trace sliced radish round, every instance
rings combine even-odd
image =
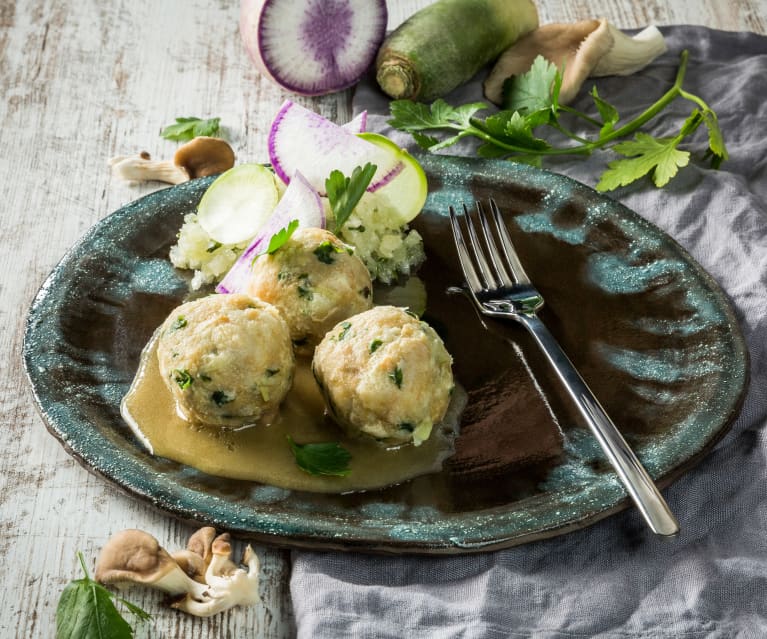
[[[287,184],[290,180],[290,176],[298,169],[319,193],[325,194],[325,181],[333,170],[339,170],[345,175],[351,175],[354,168],[364,165],[369,162],[377,166],[377,170],[367,190],[374,191],[391,182],[405,167],[399,154],[390,149],[369,142],[318,114],[291,101],[285,101],[271,125],[268,141],[268,151],[271,163],[278,176]]]
[[[222,244],[234,244],[242,242],[252,237],[270,216],[278,201],[278,190],[274,175],[267,167],[259,164],[243,164],[230,169],[217,178],[206,190],[198,206],[197,214],[199,223],[212,239]]]
[[[395,179],[372,193],[365,193],[357,207],[373,206],[387,210],[389,220],[393,228],[399,227],[412,221],[420,212],[425,204],[428,193],[428,185],[426,175],[423,169],[416,159],[405,150],[400,148],[395,142],[382,135],[374,133],[359,133],[358,137],[395,155],[402,164],[403,168]]]
[[[259,70],[281,87],[302,95],[322,95],[348,88],[357,82],[371,65],[384,38],[387,21],[386,0],[242,0],[240,12],[240,32],[245,47]]]
[[[250,244],[240,256],[237,261],[216,288],[217,293],[236,293],[245,289],[249,280],[253,261],[259,255],[268,249],[271,238],[282,229],[287,228],[291,221],[298,220],[300,228],[313,227],[325,228],[326,222],[323,205],[317,192],[301,174],[296,172],[276,207],[266,221],[257,232]]]

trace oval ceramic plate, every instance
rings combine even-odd
[[[419,273],[428,290],[427,320],[439,331],[454,357],[455,376],[470,395],[455,455],[442,472],[384,490],[351,495],[318,495],[209,476],[177,463],[148,455],[119,416],[119,404],[136,370],[141,348],[164,317],[188,294],[188,275],[172,268],[166,257],[185,214],[192,212],[211,179],[198,180],[151,194],[115,212],[97,225],[67,254],[42,287],[30,311],[24,349],[25,363],[39,408],[48,428],[81,463],[134,495],[182,519],[208,524],[266,542],[306,547],[436,553],[457,553],[495,549],[559,534],[589,524],[628,505],[621,485],[527,336],[512,325],[486,331],[466,298],[446,294],[446,287],[462,283],[446,217],[447,205],[494,197],[505,215],[525,266],[547,300],[543,318],[661,486],[669,483],[701,458],[736,418],[747,384],[747,352],[733,313],[720,288],[670,237],[625,207],[570,179],[522,165],[480,160],[427,156],[421,159],[431,182],[429,199],[415,226],[423,236],[429,257]]]

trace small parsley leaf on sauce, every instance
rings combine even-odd
[[[351,453],[337,442],[298,444],[288,435],[288,441],[297,464],[303,471],[313,475],[340,476],[347,476],[351,471],[349,464],[351,457]]]

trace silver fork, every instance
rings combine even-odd
[[[449,207],[451,225],[461,266],[474,302],[481,313],[494,317],[512,319],[527,329],[543,352],[616,471],[623,484],[652,531],[658,535],[671,536],[680,532],[678,523],[658,489],[638,459],[558,343],[535,313],[544,305],[544,299],[527,276],[515,250],[500,212],[495,202],[490,199],[491,216],[486,214],[480,202],[476,203],[477,215],[481,229],[482,241],[467,207],[463,204],[466,233],[462,229],[460,220],[453,207]],[[498,250],[496,236],[500,242],[503,254]]]

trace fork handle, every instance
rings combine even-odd
[[[556,340],[542,321],[535,315],[524,314],[515,316],[517,320],[524,325],[534,338],[554,368],[561,381],[619,476],[623,484],[649,526],[654,533],[665,536],[673,536],[679,532],[679,525],[663,497],[645,469]]]

